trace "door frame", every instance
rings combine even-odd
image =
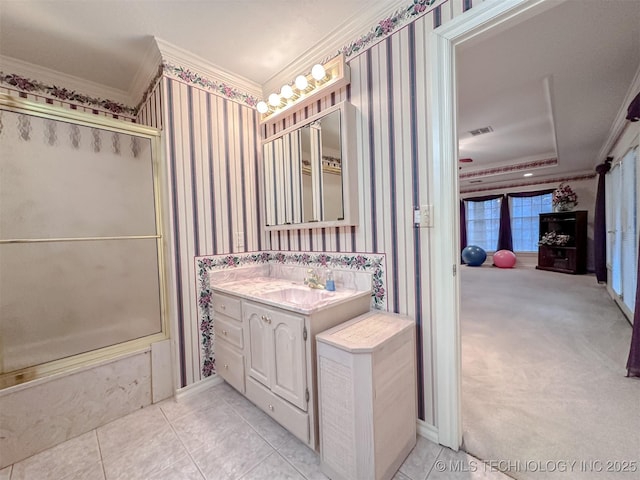
[[[461,378],[461,343],[459,313],[460,304],[458,271],[460,265],[459,238],[459,208],[457,116],[455,64],[455,48],[489,31],[494,34],[511,27],[561,3],[542,0],[488,0],[446,23],[432,32],[429,39],[429,86],[427,96],[427,111],[429,130],[429,164],[432,171],[429,184],[430,197],[434,199],[432,247],[430,253],[430,262],[432,269],[432,313],[434,321],[435,354],[436,422],[439,444],[458,450],[462,443]]]

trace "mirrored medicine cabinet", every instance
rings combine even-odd
[[[342,102],[319,113],[263,141],[263,169],[265,212],[265,229],[272,230],[330,227],[353,225],[357,224],[356,164],[353,126],[355,119],[354,107],[349,102]]]

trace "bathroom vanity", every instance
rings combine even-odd
[[[318,449],[318,414],[315,335],[321,332],[369,311],[371,299],[370,280],[366,289],[346,288],[339,282],[336,292],[310,288],[302,283],[298,272],[298,278],[265,276],[212,282],[216,363],[217,373],[232,386],[312,449]],[[366,280],[359,283],[367,286]]]

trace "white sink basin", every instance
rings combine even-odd
[[[281,302],[299,306],[303,306],[310,307],[314,305],[319,304],[331,299],[332,293],[325,290],[292,287],[270,292],[266,292],[261,295],[264,298],[276,302]]]

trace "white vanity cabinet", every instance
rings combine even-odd
[[[216,356],[216,367],[218,374],[238,391],[245,393],[244,346],[244,336],[241,303],[240,299],[217,293],[213,293],[213,305],[215,318],[214,325],[214,341]]]
[[[246,291],[235,285],[237,292],[229,287],[225,289],[213,287],[216,368],[219,374],[232,386],[242,393],[252,402],[311,448],[317,450],[318,436],[316,361],[315,335],[323,331],[367,312],[370,306],[370,292],[361,292],[345,301],[326,304],[318,308],[288,307],[273,300],[260,301],[256,293],[261,289],[254,287]],[[291,286],[289,281],[285,289]]]

